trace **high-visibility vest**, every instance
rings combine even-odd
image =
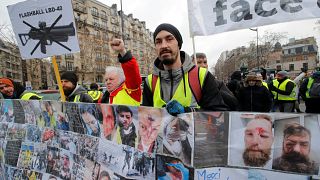
[[[42,96],[40,96],[32,92],[26,92],[28,93],[24,93],[21,97],[20,99],[23,100],[30,100],[30,98],[34,96],[38,98],[40,101],[42,98]]]
[[[306,94],[306,98],[310,98],[310,90],[312,85],[314,81],[314,78],[310,77],[309,77],[308,81]]]
[[[293,88],[293,89],[290,95],[283,95],[278,93],[274,91],[272,91],[273,96],[274,94],[274,99],[277,100],[296,100],[296,94],[295,89],[297,88]],[[293,80],[287,79],[284,81],[279,85],[279,81],[276,79],[274,80],[273,81],[273,86],[279,89],[280,90],[284,91],[286,90],[286,86],[289,81],[294,83],[294,87],[295,86],[297,85],[292,81]]]
[[[102,92],[97,90],[91,90],[87,92],[89,93],[88,94],[92,97],[93,101],[98,101],[102,94]]]
[[[141,102],[137,101],[131,97],[128,93],[130,93],[129,91],[127,94],[126,89],[124,84],[123,87],[124,85],[123,89],[118,92],[116,96],[113,97],[112,105],[113,104],[129,105],[134,106],[140,106]]]
[[[262,85],[264,86],[268,89],[269,89],[268,86],[268,84],[266,82],[262,81]]]
[[[196,99],[195,94],[193,94],[193,87],[190,88],[190,84],[194,84],[189,81],[189,77],[188,75],[190,72],[184,74],[184,78],[186,83],[189,83],[185,85],[184,86],[184,82],[181,78],[181,80],[171,100],[176,100],[185,107],[195,107],[200,108]],[[158,78],[157,78],[154,89],[153,96],[153,107],[156,107],[161,108],[166,105],[166,103],[161,97],[160,79]],[[205,76],[207,72],[207,69],[199,67],[198,76],[197,78],[193,78],[194,80],[197,79],[199,83],[201,88],[204,82]],[[153,89],[152,86],[153,77],[154,75],[150,74],[152,75],[148,75],[148,82],[151,90]],[[186,95],[185,97],[185,93],[186,91]],[[183,89],[186,88],[185,90]]]

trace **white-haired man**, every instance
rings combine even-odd
[[[142,82],[138,64],[136,60],[132,55],[130,51],[126,51],[123,40],[121,39],[113,39],[111,43],[112,49],[118,53],[118,59],[121,64],[121,68],[119,67],[115,67],[107,66],[105,74],[105,82],[107,89],[106,93],[102,99],[102,103],[119,104],[126,105],[139,106],[141,101],[141,92],[142,94],[141,86],[141,82]]]

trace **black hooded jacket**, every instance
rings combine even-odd
[[[177,88],[178,84],[183,80],[183,73],[187,73],[195,66],[192,62],[191,58],[184,52],[180,50],[180,55],[182,63],[181,69],[175,70],[164,70],[164,69],[159,59],[156,59],[154,63],[154,69],[153,74],[159,76],[160,80],[161,90],[161,98],[166,102],[170,101]],[[202,88],[202,97],[198,103],[203,110],[216,111],[222,111],[229,110],[228,106],[224,102],[219,90],[215,79],[213,75],[209,72],[207,72]],[[146,78],[144,85],[143,92],[143,99],[142,106],[153,106],[153,94],[150,87],[149,83]]]

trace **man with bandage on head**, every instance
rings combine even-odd
[[[144,85],[142,106],[165,107],[170,114],[175,115],[182,113],[189,112],[199,109],[218,111],[228,110],[228,109],[223,100],[218,89],[213,75],[204,68],[200,68],[193,64],[192,59],[184,51],[180,51],[183,42],[182,37],[177,28],[170,24],[165,23],[158,26],[153,34],[156,51],[158,57],[154,62],[153,73],[146,78]],[[194,85],[190,84],[192,78],[196,79],[196,83],[200,84],[198,89],[194,90]]]

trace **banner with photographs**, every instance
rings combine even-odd
[[[317,138],[320,134],[320,115],[313,114],[257,113],[233,112],[200,112],[181,114],[176,117],[171,116],[163,109],[148,107],[135,107],[120,105],[77,103],[64,103],[56,101],[34,101],[0,100],[0,179],[148,179],[227,179],[305,179],[319,174],[320,154],[320,142]]]

